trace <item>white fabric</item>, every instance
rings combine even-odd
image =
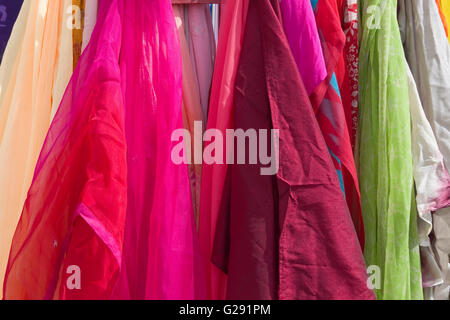
[[[98,0],[86,0],[85,6],[84,27],[83,34],[82,49],[83,52],[89,42],[94,28],[97,20],[98,2]]]
[[[399,0],[399,21],[406,57],[416,84],[420,99],[418,100],[413,88],[411,92],[411,112],[415,142],[413,150],[415,165],[414,174],[416,182],[418,208],[420,217],[419,224],[419,230],[422,240],[421,255],[424,287],[434,287],[425,290],[425,296],[429,299],[449,299],[449,285],[450,223],[450,208],[445,208],[449,205],[445,193],[448,188],[445,184],[448,175],[440,164],[441,159],[438,152],[442,154],[445,168],[450,169],[450,49],[435,1],[425,0]],[[414,112],[420,106],[420,102],[435,136],[439,150],[436,147],[429,134],[429,128],[421,121],[420,113]],[[428,209],[433,210],[441,209],[432,214],[432,225],[434,237],[431,251],[424,237],[430,229]],[[436,274],[436,264],[440,269],[440,275]]]

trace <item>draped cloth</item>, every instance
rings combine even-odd
[[[120,70],[122,82],[122,91],[125,103],[125,129],[127,145],[128,180],[128,198],[122,266],[120,277],[112,297],[119,299],[201,299],[205,297],[204,276],[202,269],[191,198],[187,165],[175,165],[171,158],[171,152],[174,145],[171,141],[172,132],[182,128],[182,62],[179,38],[170,0],[121,0],[123,9],[122,20],[122,46],[120,54]]]
[[[445,33],[440,23],[439,12],[434,2],[419,0],[412,2],[401,0],[400,5],[400,15],[404,17],[401,21],[401,25],[405,54],[415,80],[424,111],[433,131],[447,171],[450,166],[450,118],[449,114],[450,108],[450,80],[447,76],[450,72],[450,47],[447,41]],[[434,201],[429,204],[430,210],[435,211],[449,205],[449,187],[441,177],[441,181],[436,181],[433,189],[427,190],[429,197],[434,196]],[[448,210],[444,209],[437,221],[433,223],[433,227],[443,231],[446,227]],[[450,255],[450,247],[443,240],[438,251],[434,246],[437,261],[445,261],[439,255]],[[440,265],[442,272],[441,278],[445,279],[449,264]],[[442,286],[446,286],[448,291],[449,286],[447,282],[436,289],[438,296],[442,296],[441,292],[445,291]],[[434,161],[439,161],[440,157],[432,157]],[[435,226],[442,222],[444,226]],[[437,172],[438,175],[443,176],[442,173]],[[444,299],[449,299],[447,294]]]
[[[327,76],[327,71],[322,49],[313,11],[309,0],[282,0],[280,4],[283,21],[283,26],[298,68],[308,94],[309,96],[314,90]]]
[[[441,0],[436,0],[436,4],[438,9],[441,20],[444,27],[445,32],[447,37],[449,37],[447,22],[447,20],[443,11],[441,3]]]
[[[342,27],[346,38],[343,56],[336,70],[336,74],[340,90],[350,138],[353,149],[355,145],[358,122],[358,93],[359,87],[358,80],[359,58],[359,54],[358,31],[359,27],[358,16],[358,5],[357,0],[337,0],[338,7],[341,20]]]
[[[191,148],[191,155],[189,165],[189,174],[194,212],[196,219],[196,223],[198,226],[198,218],[200,201],[201,181],[201,173],[202,167],[201,163],[194,163],[194,153],[196,150],[195,141],[202,141],[203,137],[203,130],[195,130],[195,122],[201,123],[203,128],[205,128],[198,81],[191,58],[189,50],[189,45],[185,35],[185,31],[187,27],[186,22],[184,18],[185,14],[185,5],[173,5],[174,13],[179,35],[180,41],[182,61],[182,65],[183,101],[183,122],[184,128],[188,130],[191,138],[193,142],[190,144]]]
[[[432,218],[432,212],[449,204],[450,198],[450,178],[444,164],[443,157],[440,151],[432,129],[424,112],[414,78],[408,66],[407,66],[411,114],[412,134],[412,150],[413,156],[414,178],[416,190],[416,200],[418,212],[418,231],[420,243],[421,258],[422,280],[424,291],[424,297],[429,292],[434,292],[432,288],[443,283],[443,276],[439,267],[438,261],[432,251],[431,244],[429,236],[432,230],[433,223]]]
[[[279,169],[276,175],[261,175],[262,163],[231,165],[228,171],[221,211],[217,226],[213,258],[215,263],[228,274],[227,299],[373,299],[373,293],[366,285],[367,276],[359,243],[324,140],[321,134],[282,27],[278,0],[250,1],[243,45],[234,90],[233,128],[279,130],[279,144],[275,143],[275,150],[279,148]]]
[[[336,71],[340,60],[342,60],[346,39],[345,35],[340,26],[340,19],[336,2],[330,1],[320,0],[311,2],[315,12],[317,27],[321,36],[321,40],[322,48],[325,53],[325,60],[327,69],[327,73],[325,93],[322,100],[318,100],[318,95],[313,102],[319,103],[317,109],[315,109],[316,117],[330,153],[339,179],[341,188],[345,196],[361,246],[364,250],[364,227],[361,210],[361,198],[351,142],[344,109],[336,75]],[[321,87],[325,86],[322,82]],[[328,50],[332,48],[335,50]]]
[[[0,64],[5,50],[13,28],[15,22],[17,18],[24,0],[2,0],[0,3]]]
[[[219,35],[217,52],[212,83],[207,127],[219,130],[225,136],[226,129],[231,128],[231,116],[233,108],[234,92],[234,86],[241,49],[249,2],[251,0],[237,0],[235,1],[226,1],[221,12],[221,25]],[[203,166],[199,224],[199,235],[201,251],[206,274],[208,299],[224,299],[226,290],[226,275],[213,264],[211,260],[216,224],[226,178],[227,164],[204,164]],[[205,148],[211,143],[205,141]]]
[[[194,282],[195,244],[194,225],[186,166],[175,166],[170,159],[170,136],[172,131],[182,126],[181,111],[181,65],[180,50],[170,1],[100,0],[99,5],[99,18],[90,42],[81,58],[50,129],[41,153],[22,216],[13,241],[4,288],[6,298],[36,299],[181,298],[194,298]],[[80,269],[81,288],[70,288],[74,275],[69,272],[75,267]]]
[[[75,69],[82,52],[83,33],[84,27],[85,8],[86,0],[72,0],[72,11],[68,10],[72,15],[72,28],[73,50],[73,64],[74,62],[73,68]]]
[[[72,37],[62,37],[64,32],[72,33],[65,26],[65,10],[71,1],[26,0],[23,4],[6,49],[0,69],[0,223],[0,286],[2,286],[12,240],[31,182],[40,151],[50,124],[53,112],[58,106],[72,72]]]
[[[188,34],[190,54],[199,88],[203,117],[206,120],[208,116],[209,102],[210,92],[216,52],[216,46],[212,21],[211,13],[208,5],[202,4],[191,4],[186,6],[188,22],[187,30]]]
[[[450,22],[450,0],[439,0],[440,4],[440,8],[447,24],[447,28],[449,26]],[[447,33],[447,36],[450,44],[450,33]]]
[[[85,4],[84,17],[83,24],[82,47],[82,52],[86,48],[89,42],[94,28],[97,20],[98,4],[98,0],[88,0]]]
[[[360,88],[359,123],[356,155],[360,186],[366,239],[364,253],[367,265],[379,266],[381,272],[380,287],[375,290],[378,299],[423,299],[417,227],[417,211],[414,197],[413,162],[411,151],[411,126],[407,72],[397,19],[397,1],[363,0],[360,7],[362,35],[360,51]]]

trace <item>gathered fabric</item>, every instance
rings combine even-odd
[[[345,45],[342,57],[337,67],[336,74],[339,87],[341,92],[341,96],[351,143],[353,150],[355,145],[358,123],[358,109],[359,87],[358,75],[359,65],[359,53],[358,32],[359,28],[358,13],[358,0],[337,0],[338,8],[341,20],[342,28],[346,38]]]
[[[309,96],[327,76],[327,71],[317,27],[315,21],[314,13],[309,0],[281,0],[280,5],[283,21],[284,30],[301,76]]]
[[[422,236],[428,236],[432,228],[442,230],[446,228],[446,218],[432,221],[432,216],[428,214],[428,210],[435,212],[434,215],[442,210],[444,211],[438,215],[445,218],[450,198],[450,189],[446,180],[450,166],[449,158],[450,154],[449,130],[450,120],[449,114],[450,108],[450,81],[448,77],[450,70],[450,49],[445,32],[441,25],[438,8],[434,2],[419,0],[413,2],[402,0],[399,4],[400,9],[402,37],[406,57],[416,84],[425,115],[429,122],[437,143],[438,152],[434,152],[433,156],[427,156],[428,175],[435,174],[434,182],[425,190],[417,190],[418,195],[422,198],[418,206],[422,218],[418,228]],[[434,287],[433,291],[442,298],[444,287],[449,288],[448,283],[444,284],[449,264],[443,264],[439,275],[432,270],[436,268],[423,268],[424,276],[424,287],[429,288]],[[438,264],[446,259],[438,256],[443,254],[448,256],[450,251],[448,246],[443,245],[440,250],[435,250],[435,260]],[[429,257],[423,261],[433,261],[430,249],[424,249]],[[430,167],[434,163],[444,162],[436,168]],[[429,247],[430,243],[425,240],[424,247]],[[436,225],[443,222],[443,226]],[[438,156],[442,153],[442,158]]]
[[[182,67],[183,99],[182,106],[183,122],[184,128],[189,131],[191,139],[190,147],[189,170],[189,175],[191,192],[196,224],[198,226],[198,220],[200,200],[201,182],[201,175],[202,167],[201,163],[195,163],[195,158],[194,153],[198,150],[202,150],[202,145],[196,146],[197,141],[202,141],[203,137],[203,128],[205,128],[205,121],[204,121],[199,88],[196,74],[193,66],[185,33],[186,24],[185,19],[185,9],[183,5],[174,5],[173,8],[179,36],[181,49],[182,61]],[[195,130],[195,122],[201,124],[201,130]]]
[[[0,208],[0,286],[2,286],[9,254],[14,233],[31,184],[38,157],[51,122],[51,118],[57,108],[72,73],[72,36],[64,37],[72,30],[67,31],[65,20],[65,11],[72,1],[25,0],[15,24],[0,67]]]
[[[82,52],[86,48],[90,40],[92,33],[97,21],[98,5],[98,0],[88,0],[85,4],[84,13],[82,43]]]
[[[175,22],[170,1],[106,0],[99,0],[99,17],[90,42],[80,60],[49,131],[37,165],[34,177],[13,242],[4,285],[5,298],[11,299],[191,299],[203,297],[203,277],[196,273],[201,262],[199,254],[186,165],[176,166],[171,160],[171,133],[182,126],[181,104],[182,84],[180,49]],[[81,290],[71,290],[70,283],[72,270],[82,270],[82,286]],[[137,18],[132,21],[127,18],[131,15]]]
[[[336,2],[330,1],[321,0],[310,2],[315,12],[317,26],[321,36],[321,43],[323,51],[326,52],[325,59],[327,69],[327,73],[325,93],[321,101],[317,98],[312,101],[320,104],[315,110],[315,115],[331,156],[340,184],[341,189],[344,195],[351,214],[355,229],[362,249],[364,249],[364,225],[361,210],[361,198],[351,142],[341,95],[336,74],[339,63],[342,59],[342,53],[345,47],[346,38],[344,33],[340,28],[339,14]],[[328,48],[334,48],[335,50],[328,50]],[[324,87],[323,82],[320,86]]]
[[[248,8],[250,0],[237,0],[235,1],[226,1],[221,14],[221,26],[219,34],[217,52],[212,83],[207,128],[212,128],[218,130],[225,136],[226,129],[232,128],[232,117],[234,98],[234,86],[241,53]],[[200,209],[199,220],[199,235],[201,252],[206,274],[207,288],[207,299],[224,299],[226,294],[226,275],[211,262],[216,226],[221,204],[228,166],[224,157],[222,164],[216,163],[203,165]],[[212,142],[205,142],[205,149]]]
[[[190,56],[194,67],[194,71],[198,85],[204,121],[208,118],[209,101],[216,51],[216,45],[211,14],[210,10],[208,5],[200,4],[192,4],[187,6],[186,11],[187,9],[188,24],[186,29],[188,34]]]
[[[234,90],[233,127],[246,130],[251,128],[279,132],[279,144],[275,133],[265,142],[272,151],[279,150],[278,171],[273,175],[261,175],[261,170],[267,167],[261,160],[254,164],[229,165],[216,232],[213,260],[227,275],[227,299],[374,299],[373,291],[366,284],[367,277],[361,249],[327,148],[315,118],[310,102],[282,27],[280,7],[277,0],[250,1],[243,45]]]
[[[417,226],[417,212],[414,194],[413,165],[411,146],[411,126],[408,85],[405,61],[397,18],[397,3],[393,1],[371,0],[362,0],[360,9],[362,32],[360,52],[360,89],[359,124],[356,154],[366,238],[364,254],[367,266],[377,266],[381,272],[380,288],[374,288],[378,299],[423,299]],[[369,7],[377,10],[375,17]]]

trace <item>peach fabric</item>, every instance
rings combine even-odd
[[[66,4],[72,5],[70,0],[59,1],[45,0],[25,0],[5,52],[4,59],[0,68],[0,215],[0,287],[3,286],[4,275],[9,253],[11,242],[33,175],[38,156],[51,121],[52,107],[57,106],[67,85],[64,81],[68,80],[72,71],[72,54],[66,54],[72,46],[72,40],[70,36],[63,44],[60,37],[64,31]],[[70,48],[63,47],[68,44]]]

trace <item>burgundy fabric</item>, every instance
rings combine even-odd
[[[278,0],[250,1],[244,41],[235,87],[235,104],[233,123],[235,129],[280,129],[279,152],[280,158],[278,175],[274,176],[260,176],[261,165],[232,165],[227,178],[221,211],[217,225],[213,261],[228,274],[227,299],[374,299],[373,293],[366,285],[366,271],[361,250],[325,141],[321,134],[310,103],[280,22]]]

